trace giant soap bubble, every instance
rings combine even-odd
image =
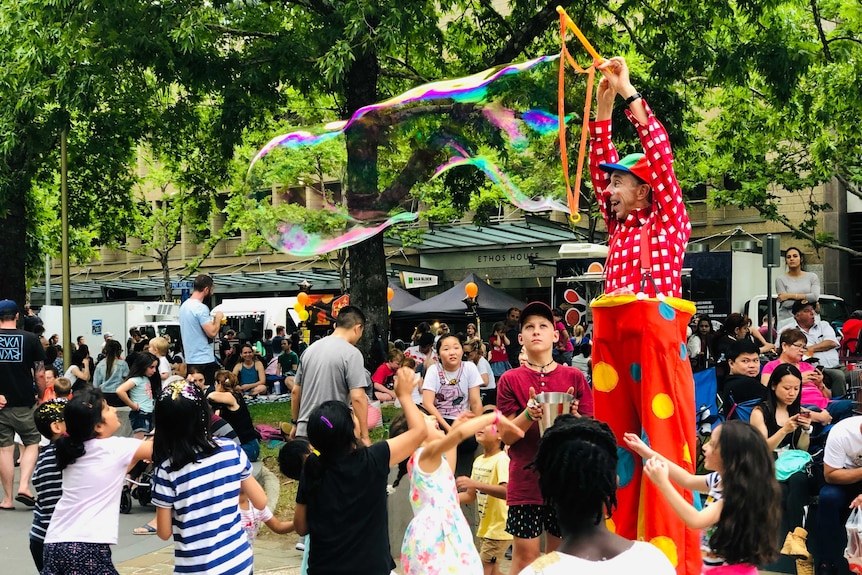
[[[262,198],[254,215],[262,234],[276,249],[297,256],[314,256],[355,244],[393,225],[415,221],[422,210],[451,203],[466,209],[480,191],[493,203],[507,202],[528,212],[556,210],[569,213],[559,154],[557,103],[558,56],[545,56],[520,63],[501,66],[464,78],[424,84],[378,104],[361,108],[350,119],[307,128],[275,137],[256,154],[249,168],[248,181]],[[573,88],[573,99],[584,91]]]

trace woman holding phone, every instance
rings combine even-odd
[[[753,409],[750,423],[763,434],[769,448],[777,453],[790,449],[807,450],[809,446],[812,420],[812,413],[800,405],[802,378],[800,371],[792,364],[784,363],[775,368],[769,379],[769,390],[767,399]],[[804,508],[809,498],[809,480],[807,472],[803,469],[779,481],[782,495],[783,524],[782,533],[791,532],[803,525]]]

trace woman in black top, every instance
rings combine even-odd
[[[791,364],[784,363],[775,368],[769,379],[769,390],[767,399],[754,409],[751,416],[751,424],[763,434],[770,449],[781,452],[786,449],[796,449],[807,451],[810,441],[811,419],[810,412],[802,409],[800,404],[802,375],[799,370]],[[806,470],[801,470],[780,482],[783,507],[782,534],[802,526],[803,518],[803,508],[808,503],[809,487],[809,480]]]
[[[243,449],[252,463],[258,460],[260,453],[260,436],[255,428],[235,375],[227,370],[219,370],[215,375],[216,391],[210,393],[207,397],[212,404],[214,409],[218,411],[219,416],[229,423],[236,433]]]

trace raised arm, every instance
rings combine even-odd
[[[478,431],[492,424],[496,425],[501,433],[505,431],[523,438],[524,432],[515,425],[497,410],[480,416],[474,416],[468,412],[462,413],[450,430],[443,438],[430,442],[423,450],[417,463],[423,471],[430,472],[438,468],[443,454],[454,452],[457,445],[466,439],[473,436]],[[454,470],[455,461],[448,461]]]
[[[658,458],[649,459],[644,467],[644,472],[651,481],[656,485],[679,518],[691,529],[703,529],[713,525],[718,522],[724,502],[720,500],[699,511],[686,501],[676,489],[669,479],[669,470],[667,464]]]
[[[702,492],[708,487],[706,483],[706,476],[692,474],[654,450],[643,442],[636,434],[630,433],[624,433],[624,442],[626,447],[642,457],[645,461],[655,458],[663,462],[667,465],[669,478],[671,482],[687,490],[692,490]]]
[[[424,417],[413,401],[412,394],[414,376],[415,372],[410,367],[400,367],[395,376],[395,393],[401,404],[407,422],[408,430],[404,433],[387,440],[390,451],[390,466],[396,465],[408,457],[420,446],[427,436],[428,430]]]

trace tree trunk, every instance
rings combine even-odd
[[[388,340],[388,318],[386,266],[382,232],[374,237],[348,248],[351,304],[359,307],[366,316],[366,328],[358,346],[362,352],[369,369],[376,369],[378,362],[385,361],[380,352]],[[378,178],[378,149],[381,134],[378,127],[372,123],[359,122],[352,125],[346,134],[348,191],[347,196],[348,209],[354,206],[366,206],[369,199],[376,201],[379,197]],[[348,116],[363,106],[376,103],[379,68],[376,53],[371,46],[368,51],[358,54],[347,75],[346,105]]]
[[[377,365],[372,364],[385,361],[385,357],[381,358],[387,349],[388,335],[388,314],[386,264],[384,252],[383,237],[382,233],[368,240],[349,247],[351,298],[350,303],[361,308],[366,317],[366,328],[359,345],[370,369],[376,369]]]
[[[3,170],[3,183],[0,187],[0,259],[3,263],[3,270],[0,274],[0,299],[12,299],[17,303],[23,319],[23,306],[26,300],[26,259],[25,255],[27,218],[26,213],[26,198],[31,182],[31,176],[25,170],[17,169],[11,161],[9,166]]]
[[[170,263],[169,258],[170,250],[161,256],[160,261],[163,277],[164,299],[165,302],[169,302],[173,301],[170,277]]]

